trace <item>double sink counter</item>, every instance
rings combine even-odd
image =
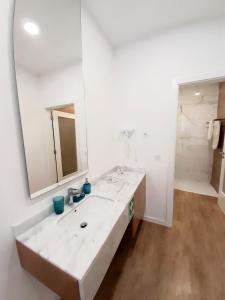
[[[28,230],[17,237],[17,247],[21,264],[25,269],[60,296],[65,300],[89,300],[93,299],[104,277],[129,223],[132,222],[133,236],[136,233],[139,222],[143,217],[145,206],[145,174],[144,170],[128,169],[119,172],[116,170],[111,171],[96,181],[92,188],[92,193],[86,197],[79,203],[65,208],[65,212],[61,215],[52,214]]]

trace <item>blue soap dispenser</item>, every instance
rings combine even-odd
[[[91,192],[91,185],[88,181],[88,177],[87,179],[86,177],[85,182],[83,185],[82,191],[86,194],[90,194]]]

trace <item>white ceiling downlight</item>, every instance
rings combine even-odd
[[[25,31],[27,33],[33,36],[36,36],[40,34],[40,29],[38,25],[33,22],[30,21],[26,21],[25,23],[24,21],[23,28]]]

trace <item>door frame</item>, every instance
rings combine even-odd
[[[224,193],[222,188],[223,186],[224,175],[225,175],[223,172],[221,176],[220,174],[219,190],[218,194],[220,195],[222,193],[225,198],[225,191]],[[223,145],[223,151],[221,152],[222,156],[221,170],[224,169],[225,165],[225,160],[224,156],[225,150],[225,142]],[[224,142],[225,140],[225,133],[224,135]]]
[[[218,204],[221,209],[225,215],[225,192],[223,190],[223,184],[224,180],[225,172],[223,172],[221,171],[225,169],[225,160],[224,156],[225,150],[225,144],[224,142],[223,148],[223,153],[221,166],[220,179],[219,187],[218,198]],[[225,142],[225,134],[224,136],[224,140]]]
[[[62,112],[63,111],[52,110],[52,116],[54,135],[55,148],[56,166],[57,170],[58,182],[60,182],[64,180],[65,179],[69,178],[75,174],[77,172],[74,172],[65,176],[63,176],[62,162],[61,151],[60,136],[59,127],[58,118],[61,117],[69,119],[73,119],[75,123],[75,116],[74,114]],[[75,130],[76,128],[76,123],[75,125]],[[76,131],[75,134],[76,136]]]
[[[215,82],[221,81],[225,81],[225,74],[224,70],[216,72],[208,73],[202,73],[197,75],[178,78],[174,78],[171,83],[172,89],[172,97],[174,108],[173,112],[174,116],[173,130],[171,135],[172,147],[172,155],[168,163],[167,172],[167,190],[166,213],[166,226],[172,227],[173,223],[173,214],[174,192],[175,174],[176,152],[177,128],[177,118],[178,108],[179,88],[181,85],[185,85],[199,82],[199,83],[216,81]]]

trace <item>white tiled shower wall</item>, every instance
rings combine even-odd
[[[177,132],[176,159],[176,171],[175,169],[176,179],[191,181],[205,182],[209,183],[211,178],[213,151],[211,143],[207,138],[207,132],[208,130],[206,122],[216,118],[217,114],[218,98],[218,83],[214,83],[210,84],[203,84],[199,86],[191,85],[180,87]],[[195,92],[200,91],[201,95],[196,97]]]

